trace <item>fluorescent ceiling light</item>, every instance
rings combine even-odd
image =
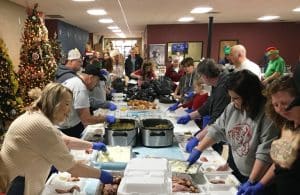
[[[125,34],[123,33],[115,33],[116,35],[122,38],[126,38]]]
[[[99,19],[98,22],[103,23],[113,23],[113,20],[109,18],[105,18],[103,19]]]
[[[194,8],[193,11],[192,9],[190,13],[200,14],[205,13],[211,12],[210,11],[214,8],[210,7],[196,7],[198,8]]]
[[[73,0],[71,1],[78,2],[91,2],[96,0]]]
[[[263,21],[267,21],[274,20],[279,18],[279,16],[261,16],[263,17],[259,17],[258,20]]]
[[[296,7],[298,8],[293,9],[294,12],[300,12],[300,7]]]
[[[106,15],[107,14],[105,10],[103,9],[89,9],[91,10],[87,10],[87,13],[91,15]]]
[[[177,20],[180,22],[189,22],[194,20],[194,18],[192,17],[182,17]]]
[[[121,29],[112,29],[112,32],[117,33],[121,33],[122,32]]]
[[[108,26],[107,28],[111,30],[118,29],[120,28],[117,26]]]

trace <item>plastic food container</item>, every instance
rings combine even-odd
[[[232,172],[232,169],[227,165],[228,166],[224,165],[212,164],[207,163],[203,163],[200,168],[200,171],[203,173],[228,173],[228,174]]]
[[[188,170],[186,170],[187,166],[187,161],[177,160],[169,160],[169,162],[171,169],[172,173],[180,173],[195,174],[199,173],[199,167],[202,165],[199,163],[194,163],[191,167],[190,166]]]
[[[220,191],[228,189],[230,187],[236,187],[240,185],[240,183],[234,175],[230,174],[214,174],[210,173],[212,174],[204,174],[204,177],[206,180],[210,190],[218,190]]]
[[[101,167],[102,169],[113,170],[124,170],[127,164],[130,160],[132,157],[132,150],[131,146],[107,146],[107,150],[108,154],[105,154],[101,151],[93,151],[92,158],[92,165],[96,167]]]
[[[172,194],[175,195],[186,195],[190,194],[195,195],[206,195],[207,193],[207,189],[202,188],[201,185],[198,185],[199,181],[190,175],[189,174],[179,173],[172,173]],[[185,190],[182,191],[180,190],[184,187],[182,186],[185,186]],[[181,180],[179,183],[178,180]],[[190,190],[188,191],[184,191],[186,190]],[[177,185],[179,184],[180,186]],[[201,181],[200,183],[202,183]],[[188,183],[190,184],[187,184]]]
[[[128,163],[126,168],[124,172],[124,176],[119,186],[118,191],[118,195],[158,195],[156,194],[165,195],[170,195],[172,187],[171,174],[167,159],[151,158],[136,158],[138,159],[133,159]]]

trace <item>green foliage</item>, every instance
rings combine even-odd
[[[12,62],[9,57],[7,49],[3,40],[1,38],[0,40],[0,121],[12,120],[22,112],[22,101],[19,96],[17,98],[18,82],[16,76],[13,70],[13,67]]]
[[[28,96],[28,92],[32,89],[36,87],[43,89],[48,83],[54,80],[56,70],[57,66],[55,59],[52,53],[52,49],[48,39],[48,31],[44,23],[43,17],[42,13],[37,11],[37,3],[32,10],[28,9],[28,16],[25,22],[23,35],[22,38],[22,45],[20,53],[20,63],[19,67],[18,76],[20,87],[20,93],[23,100],[26,106],[30,104],[33,100]]]

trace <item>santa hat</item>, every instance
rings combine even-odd
[[[266,50],[266,55],[268,56],[272,54],[279,54],[279,50],[275,47],[268,47]]]

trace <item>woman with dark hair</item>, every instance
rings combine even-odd
[[[272,121],[267,118],[264,111],[264,107],[266,100],[262,93],[263,87],[258,77],[248,70],[243,70],[231,74],[226,83],[228,93],[231,98],[231,102],[225,109],[219,118],[212,124],[207,127],[208,132],[207,134],[192,151],[188,159],[190,165],[196,162],[204,150],[215,143],[222,141],[227,142],[230,146],[234,162],[236,165],[238,172],[235,174],[241,182],[246,182],[248,186],[251,183],[259,181],[268,169],[272,162],[269,153],[272,141],[278,136],[279,132],[272,123]]]
[[[297,90],[297,73],[294,79],[289,76],[282,77],[272,82],[267,89],[267,99],[266,110],[267,114],[281,130],[280,138],[272,142],[270,154],[274,163],[269,169],[267,173],[256,185],[250,186],[244,192],[250,192],[253,194],[257,194],[267,186],[274,181],[278,195],[293,194],[300,194],[300,190],[299,186],[300,182],[300,134],[300,108],[299,104],[296,104],[290,108],[287,107],[300,95],[300,89]]]
[[[144,81],[148,81],[156,79],[156,75],[154,69],[154,64],[152,62],[148,61],[147,61],[145,62],[144,62],[141,68],[141,69],[135,71],[131,73],[130,77],[136,79],[138,79],[138,85],[141,86]]]

